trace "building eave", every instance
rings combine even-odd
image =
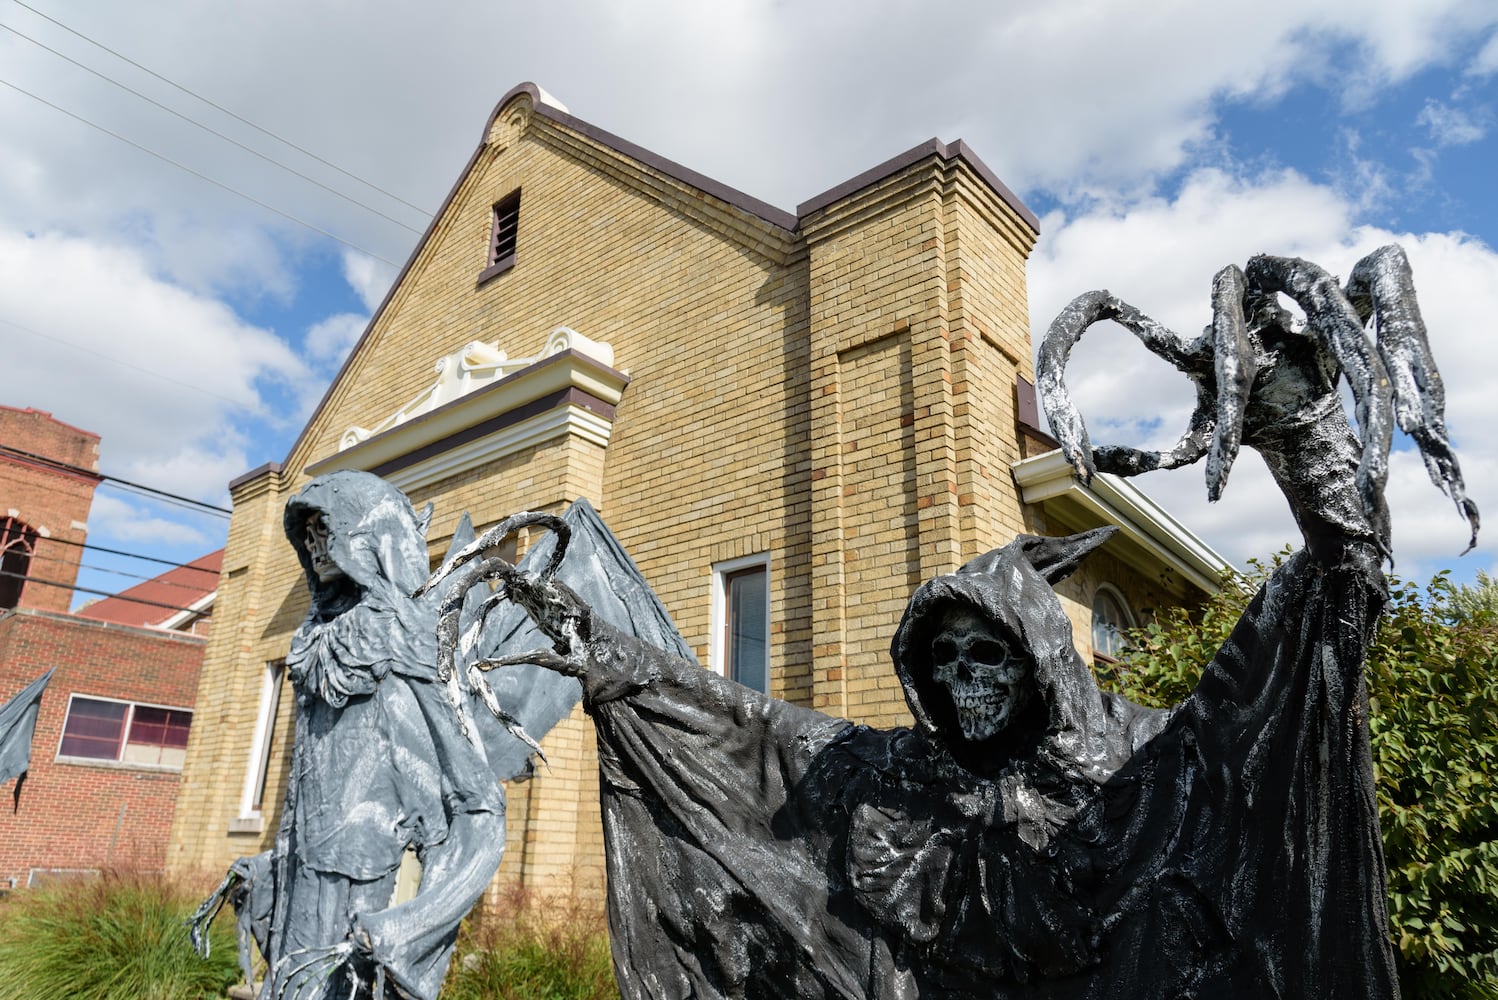
[[[1120,527],[1119,556],[1148,572],[1150,562],[1167,567],[1207,595],[1219,591],[1222,577],[1235,571],[1230,563],[1137,487],[1116,476],[1099,473],[1088,486],[1081,484],[1059,449],[1015,462],[1011,467],[1024,503],[1037,505],[1080,530],[1109,523]]]

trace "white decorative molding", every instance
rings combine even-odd
[[[614,361],[613,348],[608,344],[591,340],[566,327],[558,327],[548,336],[540,353],[533,357],[511,359],[495,344],[473,341],[436,361],[433,368],[438,377],[433,385],[370,429],[351,425],[340,437],[339,450],[349,449],[374,436],[424,415],[550,357],[569,350],[585,355],[612,369]]]
[[[1094,476],[1090,486],[1084,486],[1076,477],[1059,449],[1013,463],[1012,469],[1024,503],[1058,508],[1064,519],[1076,522],[1081,529],[1107,523],[1119,526],[1126,544],[1120,556],[1140,570],[1151,571],[1136,558],[1145,554],[1168,567],[1207,594],[1219,591],[1222,574],[1235,572],[1231,564],[1143,492],[1117,476],[1101,473]]]
[[[433,457],[385,474],[385,478],[398,488],[408,493],[424,486],[515,454],[527,448],[571,434],[605,448],[610,438],[612,422],[581,407],[569,405],[527,419],[497,432],[453,448]]]
[[[312,474],[347,468],[375,471],[407,491],[496,460],[541,443],[571,435],[605,448],[611,435],[613,411],[630,379],[612,367],[614,357],[611,345],[593,341],[564,326],[551,332],[538,356],[511,360],[495,345],[473,342],[439,360],[434,367],[439,377],[434,385],[371,429],[351,427],[343,433],[338,453],[308,466]],[[544,404],[546,409],[521,415],[519,410]]]

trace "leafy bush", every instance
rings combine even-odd
[[[212,959],[202,960],[189,945],[185,922],[206,890],[154,874],[115,872],[93,878],[62,881],[46,887],[14,892],[0,904],[0,997],[45,1000],[191,1000],[221,998],[238,977],[232,931],[214,926]]]
[[[441,994],[444,1000],[618,1000],[620,994],[614,979],[602,905],[570,893],[534,894],[515,889],[507,895],[502,905],[472,916],[462,929],[453,962]]]
[[[1472,588],[1455,588],[1443,572],[1423,588],[1397,579],[1390,580],[1391,599],[1369,654],[1370,725],[1386,863],[1389,870],[1390,913],[1402,987],[1405,997],[1492,1000],[1498,997],[1498,712],[1498,596],[1486,578]],[[1130,635],[1130,649],[1103,680],[1140,704],[1163,706],[1181,701],[1196,683],[1201,668],[1227,636],[1250,598],[1289,550],[1267,563],[1254,562],[1246,579],[1232,580],[1196,614],[1174,608]]]

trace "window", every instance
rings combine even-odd
[[[758,555],[717,564],[714,568],[712,666],[725,676],[757,691],[768,692],[769,670],[769,568],[767,555]]]
[[[1091,642],[1095,658],[1105,661],[1116,661],[1124,649],[1123,632],[1134,625],[1133,617],[1121,595],[1112,588],[1105,585],[1099,588],[1094,597],[1092,607]]]
[[[19,603],[26,579],[38,532],[11,515],[0,520],[0,611],[16,607]]]
[[[285,674],[285,661],[275,661],[266,664],[263,677],[240,811],[241,818],[257,817],[262,813],[268,777],[275,750],[275,729]]]
[[[520,191],[518,189],[493,206],[490,239],[485,269],[480,273],[478,281],[483,282],[509,269],[514,265],[518,241],[518,228],[520,209]]]
[[[193,712],[189,710],[72,695],[57,757],[152,767],[181,769]]]

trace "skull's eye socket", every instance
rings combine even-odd
[[[957,645],[949,638],[938,638],[933,643],[932,649],[934,662],[939,663],[949,663],[957,659]]]
[[[994,640],[984,639],[974,643],[970,650],[970,656],[973,661],[987,665],[997,665],[1003,662],[1007,657],[1007,650],[1004,645]]]

